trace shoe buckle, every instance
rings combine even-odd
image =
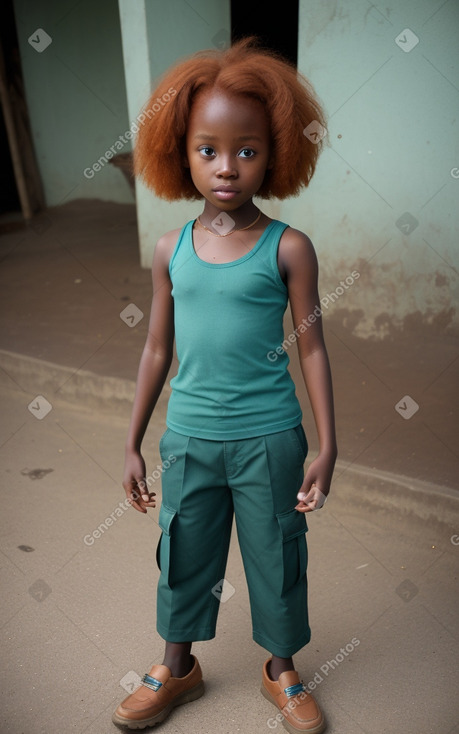
[[[284,692],[289,698],[295,696],[299,694],[305,690],[304,686],[302,683],[298,683],[285,688]]]
[[[142,685],[143,685],[156,692],[159,688],[163,685],[162,682],[152,677],[147,674],[146,674],[142,677],[141,681]]]

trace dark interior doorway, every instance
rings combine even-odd
[[[2,155],[1,178],[2,194],[0,198],[0,214],[3,219],[16,216],[28,221],[45,206],[43,190],[35,155],[29,119],[22,71],[13,0],[4,0],[0,12],[0,90],[1,94],[0,117],[0,151]]]
[[[0,104],[0,155],[2,162],[0,169],[0,184],[1,188],[0,207],[0,215],[7,213],[21,212],[21,206],[15,177],[2,106]],[[1,12],[0,35],[0,41],[7,80],[14,74],[13,68],[15,64],[14,59],[19,57],[19,53],[14,16],[11,0],[5,0]]]
[[[297,66],[298,48],[298,24],[299,0],[283,0],[281,4],[275,3],[264,3],[254,0],[231,0],[231,26],[232,42],[251,35],[257,35],[263,45],[279,53],[294,65]]]

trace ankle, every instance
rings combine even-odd
[[[167,666],[170,669],[172,677],[176,678],[180,678],[184,677],[190,673],[194,665],[194,659],[190,652],[191,648],[191,644],[185,643],[167,643],[164,656],[163,665]]]
[[[177,678],[182,678],[189,674],[194,666],[194,661],[190,654],[187,659],[182,661],[171,661],[169,665],[166,661],[164,664],[171,670],[172,677]]]
[[[281,658],[274,656],[269,662],[267,668],[268,675],[273,681],[277,681],[280,675],[284,672],[290,671],[294,671],[295,669],[292,658]]]

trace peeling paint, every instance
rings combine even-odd
[[[328,258],[322,269],[320,284],[321,295],[330,291],[353,269],[360,273],[359,278],[328,306],[325,318],[330,314],[355,336],[360,338],[381,340],[393,337],[409,330],[428,329],[459,334],[459,314],[453,299],[454,288],[458,287],[459,283],[454,270],[446,265],[430,272],[423,271],[420,260],[416,263],[417,267],[413,268],[411,263],[400,260],[378,264],[359,258],[352,268],[344,261],[334,263]]]

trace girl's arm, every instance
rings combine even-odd
[[[319,454],[309,466],[299,494],[299,502],[296,509],[302,512],[309,512],[321,505],[322,495],[328,495],[337,454],[331,372],[323,336],[318,288],[318,264],[314,248],[310,240],[305,234],[289,228],[284,232],[279,248],[279,266],[281,274],[287,285],[302,374],[308,394],[316,425],[319,442]]]
[[[173,231],[161,238],[156,245],[152,268],[153,295],[148,334],[139,367],[133,408],[126,443],[123,485],[127,497],[136,510],[146,514],[148,507],[155,507],[154,492],[149,492],[145,482],[145,465],[141,452],[141,444],[150,419],[166,379],[172,361],[174,332],[172,287],[168,268],[172,250],[177,240],[178,231]]]

